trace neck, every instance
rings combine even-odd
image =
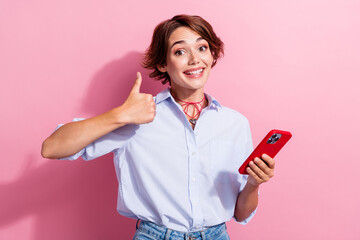
[[[186,94],[182,94],[183,98],[181,99],[176,95],[176,91],[175,93],[171,91],[171,93],[175,100],[182,108],[184,112],[192,127],[194,128],[197,121],[204,107],[205,108],[208,104],[208,102],[203,92],[202,90],[202,94],[199,98],[198,94],[194,95],[190,95],[186,98]],[[194,100],[189,100],[191,99],[196,99]],[[185,99],[187,100],[182,100]]]
[[[170,88],[170,92],[171,94],[175,99],[187,102],[198,102],[204,99],[204,91],[203,89],[199,89],[194,91],[186,91],[188,92],[182,91],[177,91],[172,88]]]

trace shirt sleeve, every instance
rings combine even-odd
[[[71,156],[63,158],[59,158],[59,160],[75,160],[81,157],[86,161],[94,159],[121,148],[125,147],[135,133],[135,125],[129,124],[115,130],[101,137],[90,144],[81,150],[77,153]],[[84,120],[84,118],[74,118],[73,121],[79,121]],[[59,128],[65,124],[59,124],[55,130],[55,131]]]

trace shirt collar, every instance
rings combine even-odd
[[[170,92],[170,88],[167,88],[162,91],[163,92],[158,93],[156,97],[155,98],[155,103],[158,104],[165,100],[170,99],[174,102],[176,102],[175,101]],[[220,103],[214,98],[210,95],[206,93],[205,94],[209,102],[209,108],[214,108],[217,110],[221,109],[222,107]]]
[[[217,110],[221,109],[222,107],[220,103],[214,98],[210,95],[206,93],[205,93],[207,100],[208,98],[209,104],[209,108],[215,108]]]

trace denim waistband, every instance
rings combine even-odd
[[[187,240],[204,239],[211,239],[215,238],[221,234],[226,231],[226,227],[225,223],[223,223],[205,229],[201,231],[193,232],[185,232],[177,231],[167,228],[158,225],[151,222],[145,221],[140,221],[140,223],[138,227],[138,230],[146,234],[154,237],[158,239],[183,239]]]

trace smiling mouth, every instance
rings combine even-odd
[[[201,68],[201,69],[190,71],[185,71],[184,74],[189,75],[196,75],[201,74],[204,70],[204,68]]]

